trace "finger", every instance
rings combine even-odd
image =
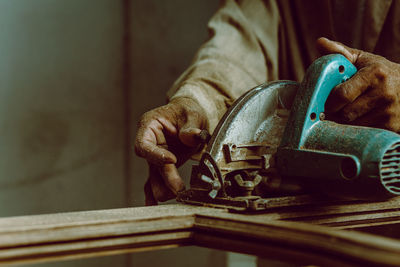
[[[181,142],[187,146],[192,147],[196,147],[200,145],[200,141],[199,136],[201,132],[202,128],[204,128],[204,119],[200,114],[196,113],[190,113],[192,114],[188,114],[187,118],[183,125],[181,125],[179,133],[179,138]]]
[[[159,167],[159,171],[167,188],[176,196],[178,192],[179,192],[185,189],[185,186],[183,181],[179,174],[177,169],[175,165],[173,164],[166,164],[166,165]]]
[[[177,160],[175,155],[166,149],[165,149],[145,140],[138,140],[135,144],[135,151],[137,155],[144,158],[153,164],[158,165],[156,166],[161,166],[165,164],[175,163]]]
[[[379,106],[376,107],[376,108],[360,118],[354,121],[352,124],[356,124],[356,125],[373,127],[390,130],[391,131],[398,132],[400,129],[400,120],[398,119],[397,112],[391,108],[383,109]]]
[[[159,201],[162,202],[175,198],[175,194],[167,187],[159,171],[159,167],[155,166],[156,165],[149,164],[149,181],[153,198],[154,198],[155,202]],[[149,203],[152,203],[150,194],[148,194],[149,196]]]
[[[355,64],[360,53],[360,51],[356,49],[350,48],[345,45],[341,43],[330,40],[324,37],[322,37],[317,39],[317,49],[323,54],[328,54],[337,53],[341,54],[347,58],[351,63]]]
[[[179,133],[179,138],[181,142],[187,146],[192,147],[197,147],[199,144],[200,146],[200,140],[199,136],[201,132],[201,129],[197,128],[183,128]]]
[[[374,90],[371,90],[357,98],[355,101],[345,106],[340,113],[341,113],[340,118],[345,122],[351,122],[365,115],[369,112],[373,110],[378,106],[380,106],[381,100],[382,98],[378,96]]]
[[[368,67],[361,69],[351,78],[345,82],[340,84],[333,89],[328,98],[325,104],[325,108],[327,113],[334,113],[338,111],[353,101],[367,90],[370,86],[372,81],[374,81],[374,72]]]
[[[145,199],[145,205],[148,206],[153,206],[158,204],[157,201],[154,196],[153,193],[151,185],[150,179],[147,179],[147,180],[144,187]]]
[[[353,121],[351,124],[355,125],[373,127],[382,128],[386,128],[385,126],[391,117],[383,110],[378,107],[368,112],[362,116]]]
[[[154,120],[148,123],[139,124],[139,127],[135,142],[135,151],[138,156],[145,158],[152,163],[160,166],[164,164],[172,163],[176,163],[176,156],[172,153],[166,149],[166,142],[164,134],[162,130],[163,126],[159,121]]]
[[[382,57],[360,50],[353,48],[351,48],[339,42],[333,41],[323,37],[321,37],[316,41],[317,49],[323,54],[330,54],[337,53],[341,54],[347,58],[351,63],[355,65],[358,70],[366,66],[370,65],[371,61],[376,61],[377,59],[382,60]]]

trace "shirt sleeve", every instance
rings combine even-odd
[[[263,82],[278,79],[278,58],[279,48],[278,31],[280,20],[278,7],[275,1],[247,0],[240,1],[224,0],[219,9],[209,22],[208,26],[210,35],[209,39],[198,51],[192,63],[174,84],[168,93],[168,98],[188,97],[197,101],[204,110],[208,121],[208,130],[212,132],[220,119],[230,105],[243,93]]]

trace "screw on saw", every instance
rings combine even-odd
[[[262,178],[259,174],[255,174],[253,177],[255,178],[251,181],[247,180],[243,180],[242,175],[243,174],[236,174],[234,177],[235,180],[238,185],[242,190],[243,196],[251,196],[253,191],[257,185],[261,182]]]
[[[201,175],[200,179],[205,182],[211,185],[212,190],[209,192],[209,196],[214,199],[217,195],[218,191],[221,187],[221,185],[218,180],[211,179],[211,178],[205,175]]]

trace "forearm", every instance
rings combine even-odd
[[[279,13],[274,1],[266,3],[259,1],[244,1],[239,5],[234,1],[224,1],[220,9],[209,22],[210,38],[199,50],[192,64],[175,83],[168,95],[170,99],[178,97],[188,97],[196,100],[203,109],[208,119],[208,130],[212,132],[219,120],[226,110],[238,97],[251,88],[268,80],[277,79],[278,35]]]

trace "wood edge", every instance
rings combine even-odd
[[[272,243],[276,251],[281,251],[281,253],[271,253],[278,259],[289,259],[294,251],[303,257],[296,257],[296,264],[300,259],[305,264],[320,264],[324,266],[331,261],[336,264],[343,264],[347,262],[358,265],[391,266],[400,266],[400,242],[393,239],[386,238],[369,234],[332,229],[324,226],[318,226],[297,222],[275,221],[260,222],[259,220],[251,220],[239,217],[229,218],[225,216],[211,216],[202,214],[196,216],[194,240],[196,245],[214,247],[224,239],[226,240],[226,244],[232,244],[232,251],[237,250],[236,243],[246,241],[247,244],[257,244],[265,250],[251,250],[246,251],[246,246],[242,246],[242,252],[259,256],[266,255],[271,255],[270,249]],[[218,243],[214,244],[211,238],[208,245],[203,236],[213,236]],[[318,260],[318,262],[309,262],[309,258]],[[230,250],[229,246],[223,249]]]
[[[179,212],[179,208],[184,206],[174,205],[169,208],[177,209],[177,216],[172,216],[177,220],[171,220],[171,216],[163,216],[171,213],[167,207],[160,209],[149,209],[155,212],[144,221],[140,218],[119,218],[118,225],[126,226],[127,232],[116,232],[116,221],[106,219],[95,224],[91,222],[86,224],[84,220],[80,223],[75,222],[71,225],[65,224],[67,231],[61,231],[56,242],[45,235],[46,226],[41,225],[37,228],[29,228],[35,242],[21,244],[0,248],[0,264],[18,264],[103,256],[108,255],[173,247],[192,245],[235,251],[260,256],[268,256],[286,260],[295,259],[297,263],[302,262],[306,264],[319,264],[323,266],[352,265],[400,266],[400,242],[392,239],[366,234],[333,229],[328,227],[288,221],[268,220],[259,216],[251,216],[228,213],[210,208],[194,208],[187,212]],[[56,235],[58,230],[66,230],[49,224],[48,230],[52,235]],[[27,234],[23,231],[19,232],[12,232],[25,238]],[[146,228],[135,229],[135,225],[142,225],[149,224]],[[96,235],[87,235],[92,230],[98,231]],[[0,236],[0,244],[2,239],[3,232]]]

